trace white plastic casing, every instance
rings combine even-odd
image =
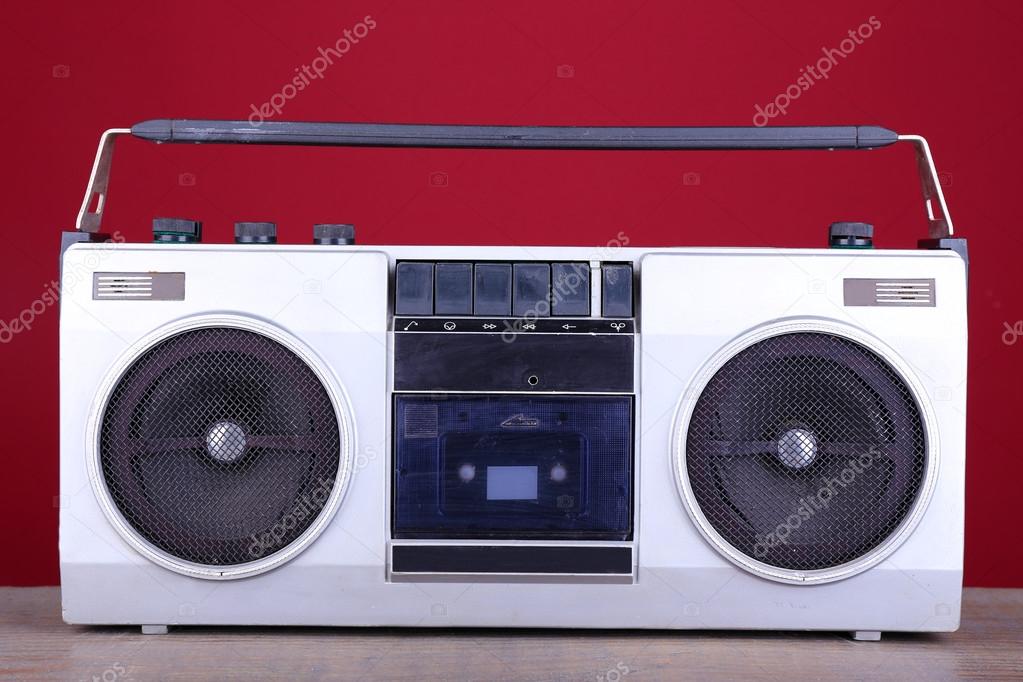
[[[64,619],[74,624],[218,624],[830,630],[947,631],[958,628],[963,562],[966,360],[966,278],[963,260],[953,252],[741,249],[603,249],[532,247],[384,247],[77,244],[63,258],[60,345],[60,554]],[[534,577],[528,580],[468,577],[410,582],[389,574],[391,346],[389,273],[398,259],[455,260],[632,262],[638,274],[635,573],[620,583]],[[154,560],[117,530],[102,502],[102,484],[95,471],[95,422],[105,389],[128,359],[163,331],[215,319],[241,320],[300,347],[337,399],[348,423],[350,477],[333,515],[325,515],[322,532],[285,563],[241,576],[190,575]],[[914,389],[928,424],[932,481],[915,523],[884,556],[837,576],[769,576],[725,556],[684,503],[685,483],[679,441],[687,412],[714,362],[759,335],[782,329],[828,329],[863,341],[885,356]],[[180,301],[93,300],[92,272],[185,272],[186,296]],[[844,278],[923,278],[935,280],[935,306],[845,306]]]

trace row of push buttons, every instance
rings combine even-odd
[[[401,261],[396,266],[395,314],[415,316],[443,315],[510,316],[530,316],[537,317],[566,316],[585,317],[591,314],[590,264],[583,262],[545,263],[539,262],[513,263],[486,263]],[[628,264],[606,263],[601,265],[601,316],[606,317],[631,317],[633,309],[632,298],[632,266]]]

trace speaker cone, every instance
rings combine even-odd
[[[283,549],[300,537],[325,509],[338,476],[341,459],[341,439],[337,408],[315,372],[295,352],[265,335],[235,327],[202,327],[178,333],[148,348],[133,361],[114,386],[104,411],[99,434],[99,465],[110,498],[128,525],[144,540],[177,559],[214,568],[255,562]]]
[[[839,335],[814,332],[793,332],[770,337],[745,348],[726,361],[707,383],[692,412],[684,444],[684,469],[696,506],[712,530],[739,553],[769,566],[794,571],[812,571],[833,568],[864,557],[890,537],[911,512],[920,493],[926,468],[925,422],[908,385],[885,360],[863,345]]]

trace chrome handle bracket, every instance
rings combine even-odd
[[[106,130],[101,137],[82,205],[76,219],[76,231],[94,234],[100,231],[103,213],[106,202],[115,138],[121,135],[130,134],[131,130],[127,128],[116,128]]]
[[[954,236],[954,229],[941,186],[939,176],[928,143],[924,137],[917,135],[899,135],[897,140],[908,142],[914,146],[923,196],[928,220],[929,239],[936,239],[950,238]]]

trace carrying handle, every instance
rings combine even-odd
[[[269,121],[254,125],[244,121],[178,120],[144,121],[130,128],[133,136],[157,142],[272,144],[310,146],[365,146],[378,147],[621,150],[856,149],[884,146],[898,141],[893,131],[874,126],[757,127],[594,127],[504,126],[288,122]]]
[[[107,194],[114,139],[125,134],[160,143],[255,144],[310,146],[593,150],[799,150],[872,149],[908,140],[916,149],[920,176],[932,238],[950,237],[954,232],[928,145],[921,136],[901,135],[879,126],[731,127],[613,127],[495,126],[301,122],[267,121],[258,124],[242,121],[159,119],[142,122],[130,128],[109,129],[102,136],[76,227],[80,232],[99,233]]]

